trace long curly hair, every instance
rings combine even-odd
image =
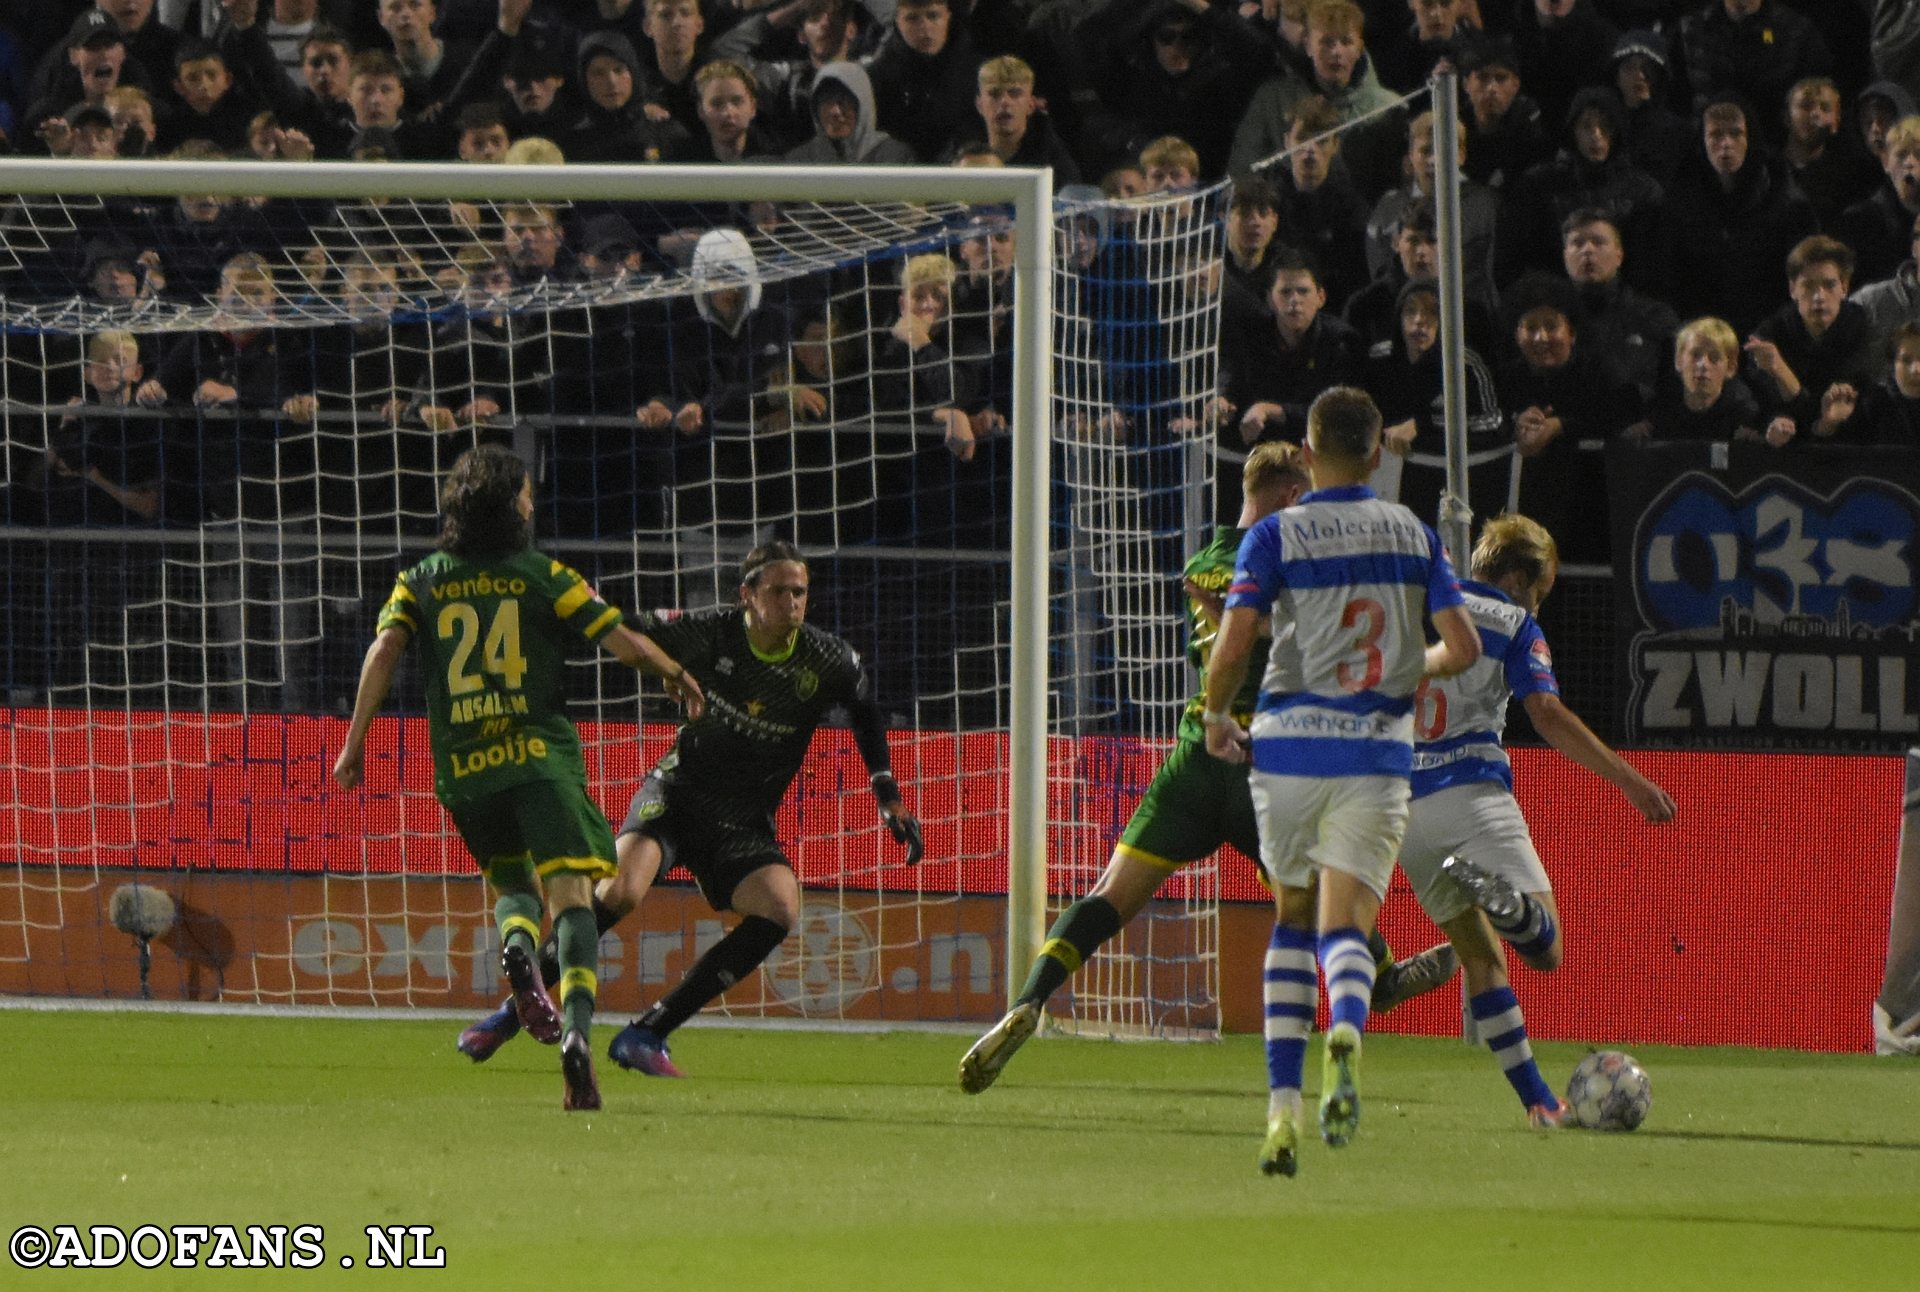
[[[528,477],[527,469],[518,456],[501,446],[481,445],[464,452],[456,461],[441,488],[440,505],[443,521],[437,547],[460,558],[482,560],[507,556],[530,543],[529,525],[518,512],[517,498]]]

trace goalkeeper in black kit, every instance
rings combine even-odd
[[[740,921],[695,963],[679,984],[615,1037],[607,1053],[620,1066],[655,1076],[680,1077],[666,1040],[677,1027],[760,965],[784,940],[801,915],[800,883],[774,832],[774,813],[803,762],[814,732],[835,710],[844,711],[867,770],[882,819],[913,865],[923,853],[920,825],[905,809],[892,772],[882,716],[873,704],[859,656],[843,639],[805,623],[809,586],[807,561],[794,545],[776,540],[754,548],[741,564],[740,605],[693,612],[649,612],[631,622],[701,681],[707,707],[685,726],[635,794],[617,840],[618,874],[600,885],[592,906],[602,933],[638,906],[663,870],[684,867],[715,911],[733,911]],[[520,1029],[511,1002],[462,1032],[458,1048],[477,1062],[488,1058]],[[558,968],[543,947],[542,972]]]

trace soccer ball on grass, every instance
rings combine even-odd
[[[1589,1053],[1576,1067],[1569,1081],[1566,1098],[1576,1120],[1582,1128],[1611,1131],[1630,1131],[1639,1126],[1647,1115],[1652,1099],[1650,1078],[1644,1068],[1628,1054],[1620,1051],[1603,1050]]]

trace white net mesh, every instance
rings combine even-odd
[[[725,997],[733,1013],[940,1020],[986,1018],[1004,1000],[1011,441],[1014,234],[1005,211],[950,203],[799,204],[226,200],[174,195],[146,199],[18,198],[3,215],[6,649],[8,847],[0,859],[0,986],[90,996],[134,992],[132,942],[107,918],[111,892],[136,882],[171,894],[178,913],[152,957],[154,994],[282,1004],[470,1005],[496,989],[489,902],[433,797],[419,681],[407,671],[375,736],[367,787],[345,796],[327,779],[379,599],[433,543],[436,482],[457,453],[476,442],[510,443],[535,471],[538,542],[628,609],[730,602],[740,555],[769,535],[797,540],[814,563],[813,619],[859,649],[893,729],[894,766],[928,832],[928,862],[908,871],[878,825],[850,734],[823,729],[777,823],[809,893],[803,925],[767,968]],[[1056,213],[1049,654],[1049,890],[1062,902],[1090,888],[1170,735],[1193,679],[1182,658],[1180,565],[1212,519],[1207,442],[1195,419],[1213,385],[1218,323],[1217,193],[1123,203],[1062,204]],[[1196,866],[1061,998],[1083,1027],[1184,1031],[1215,1026],[1217,873]],[[659,698],[617,665],[582,659],[575,694],[594,796],[615,820],[673,733]],[[668,884],[603,945],[603,1000],[634,1009],[660,995],[724,927],[690,887]]]

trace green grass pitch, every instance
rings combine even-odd
[[[961,1095],[954,1074],[969,1038],[949,1033],[846,1034],[696,1027],[679,1036],[675,1053],[692,1080],[646,1080],[599,1060],[605,1111],[563,1115],[555,1052],[520,1038],[484,1067],[456,1055],[448,1022],[0,1012],[0,1083],[7,1113],[0,1207],[9,1236],[22,1225],[322,1224],[328,1265],[314,1271],[22,1270],[0,1257],[0,1287],[419,1287],[696,1292],[706,1289],[1475,1289],[1912,1289],[1920,1273],[1920,1064],[1862,1057],[1646,1047],[1636,1052],[1654,1076],[1653,1114],[1635,1134],[1531,1133],[1486,1053],[1447,1039],[1372,1038],[1363,1071],[1364,1120],[1355,1144],[1338,1152],[1308,1143],[1297,1179],[1265,1179],[1255,1167],[1265,1100],[1258,1039],[1180,1045],[1037,1039],[984,1096]],[[444,1270],[366,1269],[366,1225],[431,1224]],[[1539,1045],[1549,1079],[1563,1083],[1581,1048]]]

